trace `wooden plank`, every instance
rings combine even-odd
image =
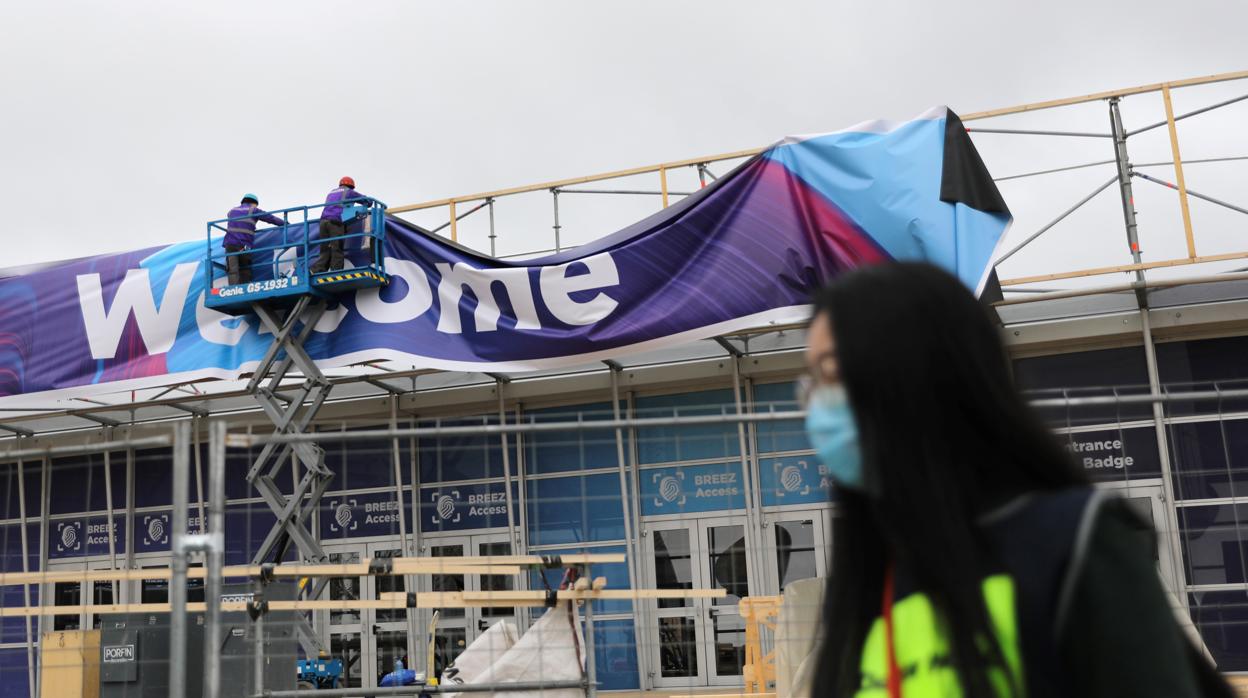
[[[555,180],[534,184],[447,198],[388,208],[387,212],[392,214],[447,206],[453,202],[460,203],[495,198],[522,193],[546,190],[655,172],[661,169],[673,169],[726,160],[752,157],[762,152],[766,148],[753,148],[745,150],[724,153],[608,172],[586,176]]]
[[[72,582],[155,580],[170,580],[173,572],[167,566],[161,568],[125,569],[59,570],[54,571],[9,573],[0,574],[0,585],[12,585]],[[499,564],[486,560],[476,564],[466,564],[467,558],[428,558],[391,558],[392,566],[391,575],[457,574],[472,575],[519,575],[523,569],[521,564]],[[273,577],[286,578],[358,576],[369,576],[369,560],[357,563],[308,565],[293,563],[274,566],[272,571]],[[228,566],[223,569],[223,577],[255,577],[261,574],[261,566]],[[207,571],[202,567],[188,569],[187,579],[204,579]]]
[[[960,115],[963,122],[1012,114],[1036,111],[1089,102],[1105,100],[1114,97],[1121,97],[1159,91],[1166,87],[1172,89],[1235,80],[1248,79],[1248,70],[1209,75],[1173,81],[1143,85],[1082,95],[1075,97],[1058,99]]]
[[[1128,272],[1151,269],[1224,261],[1244,259],[1248,258],[1248,252],[1239,252],[1223,254],[1202,256],[1194,258],[1182,258],[1160,261],[1095,268],[1077,271],[1006,279],[1000,282],[1002,286],[1009,286],[1040,282]]]
[[[419,558],[420,559],[453,560],[459,563],[471,565],[492,562],[497,564],[538,566],[544,564],[544,557],[536,555],[513,555],[511,556],[494,556]],[[605,563],[622,563],[626,561],[626,556],[622,553],[610,554],[564,554],[558,556],[561,563],[565,565]]]
[[[1184,228],[1189,259],[1196,259],[1196,252],[1189,207],[1189,202],[1185,182],[1169,85],[1165,85],[1162,90],[1174,166]]]
[[[432,609],[462,607],[519,606],[541,607],[546,604],[546,591],[518,591],[474,592],[429,592],[416,594],[416,608]],[[559,601],[659,599],[664,598],[721,598],[726,596],[725,589],[647,589],[591,590],[561,590],[556,592]],[[374,600],[334,599],[306,600],[271,600],[267,602],[270,611],[401,609],[407,607],[408,595],[404,592],[389,592]],[[167,603],[150,603],[43,606],[20,606],[0,608],[0,617],[12,617],[56,615],[78,615],[87,611],[97,613],[169,613],[172,607]],[[239,612],[247,610],[247,602],[222,602],[221,607],[224,612]],[[201,613],[206,610],[203,602],[187,603],[187,613]]]

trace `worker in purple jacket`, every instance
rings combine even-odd
[[[229,283],[233,285],[252,281],[251,254],[245,252],[253,247],[257,219],[278,226],[285,225],[283,220],[258,208],[258,197],[252,193],[248,193],[243,196],[239,205],[231,209],[227,215],[226,233],[223,244],[226,253],[240,253],[226,256],[226,265]]]
[[[331,191],[327,196],[320,217],[318,236],[322,240],[345,235],[350,221],[343,211],[354,213],[358,212],[358,206],[343,206],[347,201],[366,206],[370,203],[369,197],[354,191],[355,183],[352,177],[345,176],[340,179],[339,186]],[[310,270],[313,274],[333,270],[341,270],[344,266],[344,239],[336,239],[321,244],[319,254]]]

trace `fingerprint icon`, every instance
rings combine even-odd
[[[77,547],[78,537],[77,527],[73,526],[65,526],[62,530],[61,539],[63,547],[68,549]]]
[[[149,540],[153,542],[163,541],[165,534],[165,525],[162,518],[157,517],[149,520],[147,527],[147,535]]]
[[[659,491],[661,497],[668,502],[672,502],[681,496],[681,490],[679,482],[675,477],[668,476],[661,479]]]
[[[782,486],[786,491],[793,492],[797,491],[802,485],[802,477],[800,469],[794,465],[790,465],[782,468],[780,480]]]
[[[450,496],[442,495],[437,501],[436,510],[439,517],[444,520],[449,519],[454,512],[455,502]]]
[[[335,510],[335,520],[340,527],[346,527],[352,518],[352,511],[349,505],[345,503],[340,503]]]

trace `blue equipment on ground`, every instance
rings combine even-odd
[[[284,225],[258,230],[252,247],[236,252],[227,252],[222,245],[221,238],[230,219],[215,220],[207,223],[207,288],[205,306],[231,315],[251,312],[252,303],[263,301],[294,303],[301,297],[310,295],[328,299],[344,291],[386,285],[390,280],[385,271],[385,204],[379,200],[367,198],[347,205],[352,209],[352,219],[346,219],[344,210],[345,234],[325,239],[319,238],[319,219],[315,217],[326,204],[313,204],[266,212],[284,219]],[[349,267],[312,274],[309,270],[322,245],[331,240],[341,240]],[[251,280],[230,285],[227,270],[227,258],[240,255],[242,263],[250,266]]]
[[[313,685],[316,689],[329,689],[338,688],[343,675],[343,665],[340,659],[317,658],[319,659],[302,659],[297,661],[297,681]]]
[[[405,669],[401,659],[396,659],[394,671],[384,676],[379,683],[379,687],[393,687],[417,685],[424,683],[424,675],[413,670]]]

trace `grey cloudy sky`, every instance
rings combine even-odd
[[[0,6],[0,123],[4,136],[0,183],[7,205],[3,267],[202,237],[204,221],[221,216],[246,191],[257,191],[268,208],[319,200],[343,173],[355,176],[361,191],[397,204],[762,145],[788,134],[828,131],[870,118],[905,119],[936,103],[963,112],[1248,67],[1248,5],[1239,0],[1185,2],[774,2],[226,2],[8,2]],[[1013,263],[1012,273],[1031,273],[1079,248],[1090,264],[1121,262],[1121,213],[1112,190],[1084,220],[1039,242],[1033,259]],[[1011,234],[1018,239],[1112,174],[1104,169],[1054,184],[1028,180],[1002,187],[1020,220]],[[987,142],[976,137],[996,174],[1109,157],[1108,142],[1076,144]],[[500,253],[549,247],[548,202],[500,216]],[[1248,110],[1242,103],[1221,122],[1206,122],[1184,157],[1248,154],[1248,141],[1238,132]],[[634,209],[596,210],[582,199],[568,205],[567,240],[582,241],[624,225]],[[1246,203],[1244,166],[1189,174],[1189,184]],[[1232,244],[1244,221],[1201,209],[1193,213],[1211,249]],[[1180,110],[1248,91],[1247,81],[1177,96]],[[1174,219],[1158,212],[1153,221],[1152,259],[1173,251]],[[1155,117],[1161,101],[1149,96],[1123,105],[1137,125]],[[1057,120],[1104,129],[1104,106]],[[1147,155],[1168,160],[1164,129],[1159,129]],[[469,243],[483,245],[482,233],[466,228]]]

